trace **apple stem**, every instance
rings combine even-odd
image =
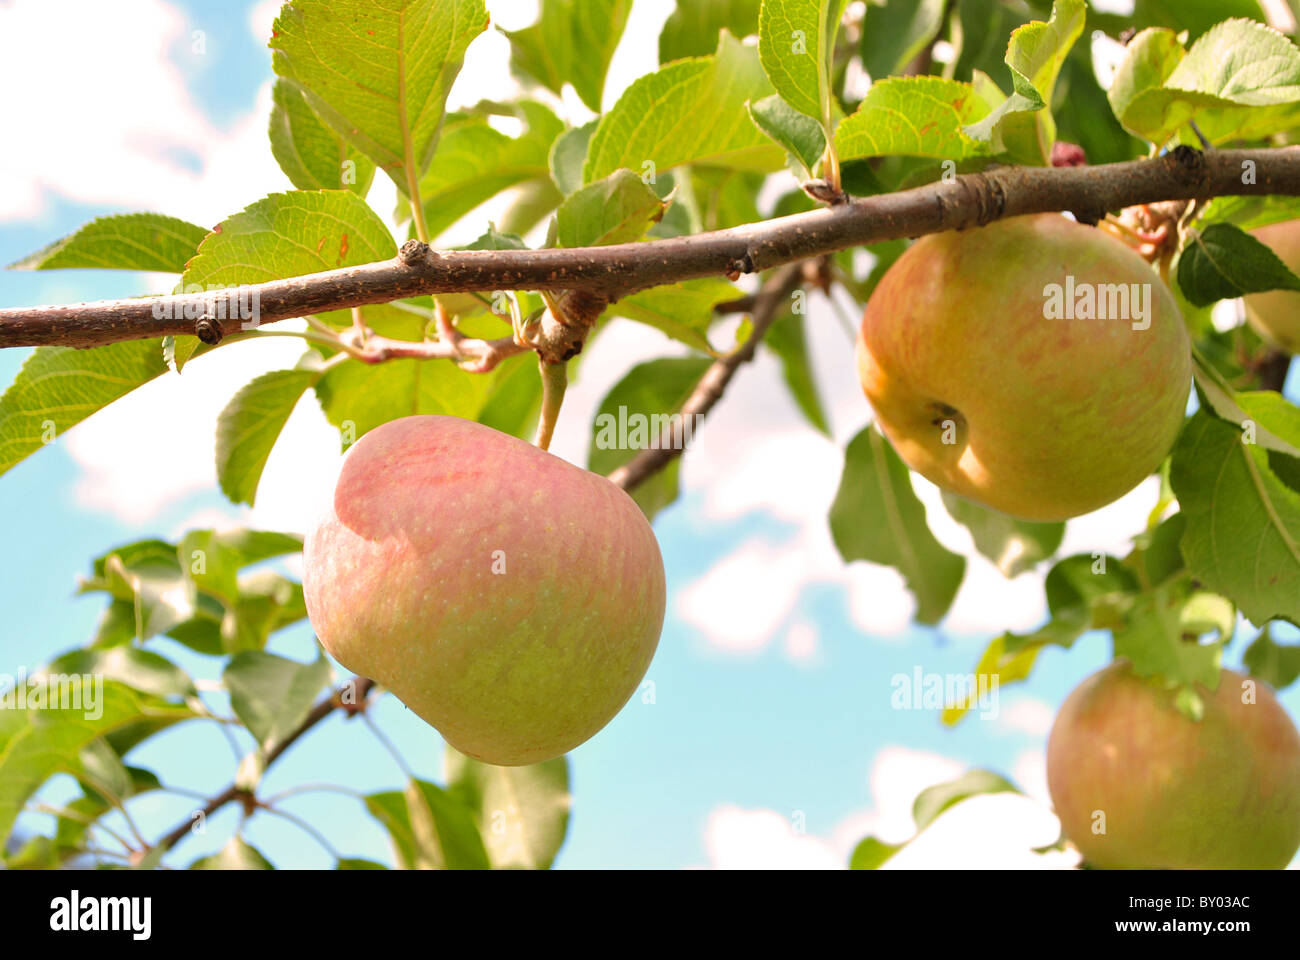
[[[551,363],[539,357],[539,368],[543,385],[542,404],[535,445],[543,450],[548,450],[558,418],[567,386],[567,362]]]

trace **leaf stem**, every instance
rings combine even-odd
[[[567,362],[550,363],[539,357],[539,369],[543,384],[542,406],[535,443],[541,450],[549,450],[549,448],[567,387]]]

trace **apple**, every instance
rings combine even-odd
[[[1285,868],[1300,847],[1300,734],[1267,685],[1225,668],[1214,693],[1199,689],[1205,706],[1202,720],[1194,721],[1175,708],[1175,690],[1136,675],[1127,661],[1117,661],[1086,679],[1065,701],[1051,731],[1047,753],[1047,773],[1050,795],[1064,832],[1092,867],[1115,869]]]
[[[654,532],[634,500],[610,482],[516,438],[477,423],[447,416],[414,416],[392,421],[366,433],[346,455],[328,514],[305,540],[304,594],[309,618],[322,644],[342,665],[385,686],[462,753],[499,766],[537,763],[568,752],[604,727],[635,691],[655,652],[665,612],[665,572]]]
[[[1300,351],[1300,292],[1280,290],[1245,296],[1244,302],[1247,318],[1251,325],[1265,340],[1292,353]],[[1253,236],[1265,244],[1294,272],[1300,269],[1300,221],[1291,220],[1263,226],[1252,231]]]
[[[868,301],[857,346],[859,376],[880,427],[908,466],[944,489],[1013,516],[1036,521],[1062,520],[1094,510],[1122,496],[1160,465],[1182,426],[1191,383],[1190,341],[1172,295],[1137,252],[1110,235],[1053,213],[1000,220],[982,228],[926,236],[910,246],[886,273]]]

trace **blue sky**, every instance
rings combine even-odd
[[[743,372],[686,457],[682,499],[655,522],[669,576],[669,617],[649,675],[654,702],[639,693],[607,729],[572,754],[573,818],[559,867],[842,866],[854,841],[872,830],[902,840],[916,790],[973,766],[992,767],[1020,782],[1032,798],[988,798],[951,810],[900,862],[912,866],[1069,865],[1068,856],[1037,858],[1028,847],[1054,841],[1057,829],[1044,798],[1042,755],[1052,714],[1071,687],[1109,658],[1109,639],[1091,635],[1069,652],[1049,650],[1028,683],[1002,689],[996,717],[971,716],[954,730],[942,727],[934,711],[892,709],[890,679],[897,673],[969,673],[990,635],[1037,625],[1043,614],[1039,572],[1009,581],[977,559],[950,618],[938,630],[909,627],[910,602],[895,573],[861,564],[844,570],[829,544],[824,515],[838,481],[841,446],[870,418],[847,359],[849,346],[831,310],[818,302],[811,316],[815,355],[836,444],[805,427],[767,356]],[[33,124],[95,123],[83,95],[55,84],[34,97],[41,109],[3,100],[0,121],[23,132],[31,155],[9,180],[23,189],[0,201],[0,262],[10,263],[100,214],[153,209],[209,224],[274,190],[289,189],[264,146],[271,59],[262,40],[273,4],[129,0],[102,6],[17,1],[1,9],[0,88],[7,70],[54,71],[11,40],[44,27],[68,36],[99,87],[131,96],[101,129],[96,149],[67,163],[67,136],[26,136]],[[292,363],[297,351],[283,340],[271,352],[234,347],[109,409],[0,478],[8,545],[0,585],[0,674],[33,666],[86,641],[102,608],[99,598],[72,595],[91,558],[122,542],[217,523],[304,530],[337,465],[337,441],[309,396],[299,407],[269,468],[256,511],[236,510],[219,495],[211,466],[215,416],[232,392],[258,372]],[[339,783],[361,793],[400,786],[399,767],[364,725],[335,716],[320,726],[267,774],[264,795],[314,781]],[[680,351],[655,332],[622,322],[595,344],[569,399],[554,449],[581,464],[592,413],[606,390],[636,361]],[[215,728],[194,724],[157,736],[130,756],[179,786],[211,793],[230,782],[236,756]],[[133,295],[164,290],[167,278],[96,271],[0,272],[0,304],[20,305]],[[351,796],[313,791],[286,801],[283,807],[314,823],[342,854],[388,860],[385,835]],[[1072,523],[1065,551],[1122,550],[1155,499],[1149,483],[1109,509]],[[387,696],[374,716],[416,773],[439,780],[441,743],[432,730]],[[285,821],[259,816],[244,835],[281,866],[328,866],[332,857],[315,839]],[[608,94],[653,65],[642,38],[655,34],[670,4],[639,0]],[[477,41],[453,101],[508,95],[497,36]],[[145,799],[134,809],[145,832],[159,832],[185,817],[192,801],[177,796]],[[970,538],[944,515],[933,488],[917,483],[941,540],[966,551]],[[202,836],[187,840],[177,862],[219,848],[235,821],[229,809]],[[271,650],[305,660],[313,656],[314,640],[305,624],[275,637]],[[158,648],[200,677],[213,678],[217,664],[174,645]],[[511,27],[528,22],[527,3],[488,4]],[[0,351],[0,382],[9,383],[27,351]],[[463,229],[477,235],[491,214],[480,210]],[[382,212],[392,207],[381,183],[371,198]],[[1300,712],[1300,689],[1282,697],[1294,716]],[[66,797],[70,785],[55,783],[45,797]],[[1249,627],[1227,657],[1237,663]]]

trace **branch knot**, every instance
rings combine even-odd
[[[428,263],[432,257],[433,252],[429,244],[416,239],[412,239],[405,242],[399,250],[398,259],[406,267],[417,268]]]

